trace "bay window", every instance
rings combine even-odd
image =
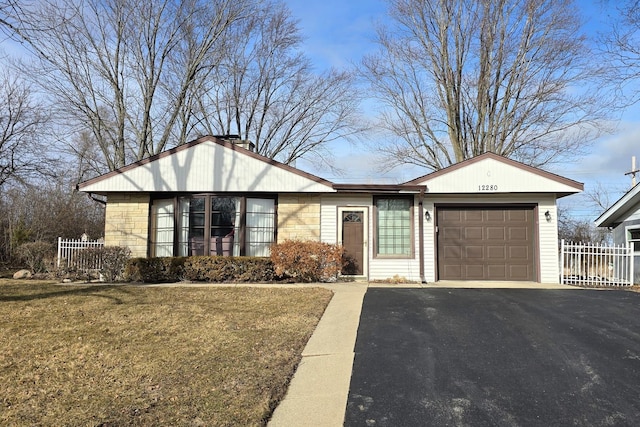
[[[184,256],[207,255],[230,256],[269,256],[269,247],[275,241],[276,207],[275,198],[252,198],[239,196],[196,195],[192,196],[182,196],[170,199],[157,199],[152,202],[152,231],[150,235],[151,256]]]

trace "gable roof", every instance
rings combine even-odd
[[[595,221],[595,225],[598,227],[612,227],[622,222],[630,215],[640,208],[640,183],[634,186],[610,207],[601,214]]]
[[[116,192],[243,192],[249,191],[262,192],[333,192],[333,183],[263,156],[241,147],[212,136],[205,136],[79,184],[78,189],[85,192],[100,194]]]
[[[584,184],[522,163],[493,153],[485,153],[407,182],[410,185],[427,185],[429,193],[474,193],[483,192],[514,193],[554,193],[559,197],[584,191]],[[482,186],[492,188],[486,191]]]

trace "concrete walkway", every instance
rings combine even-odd
[[[302,359],[290,384],[285,398],[276,409],[268,425],[272,427],[311,426],[342,426],[346,407],[354,355],[355,343],[363,299],[367,289],[367,284],[355,282],[330,285],[321,285],[334,291],[334,295],[318,325],[302,354]]]
[[[308,426],[329,427],[343,426],[355,353],[354,352],[363,299],[368,287],[423,288],[489,288],[578,290],[581,288],[564,285],[517,282],[446,282],[442,281],[435,284],[384,284],[355,282],[351,283],[316,284],[333,290],[334,295],[318,325],[302,354],[302,359],[290,384],[286,396],[276,409],[268,425],[270,427]]]

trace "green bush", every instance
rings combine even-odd
[[[306,282],[323,281],[331,281],[335,280],[342,270],[344,249],[341,245],[329,244],[316,241],[309,241],[288,240],[271,246],[271,259],[273,263],[276,274],[280,276],[288,276],[293,278],[298,281]]]
[[[17,249],[17,254],[21,259],[33,273],[42,273],[47,271],[47,259],[51,259],[53,257],[54,249],[53,245],[47,242],[41,241],[34,241],[36,242],[22,243]]]

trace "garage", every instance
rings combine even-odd
[[[535,205],[503,205],[489,206],[436,206],[437,218],[436,224],[437,242],[437,271],[439,280],[480,280],[537,281],[536,257]]]

